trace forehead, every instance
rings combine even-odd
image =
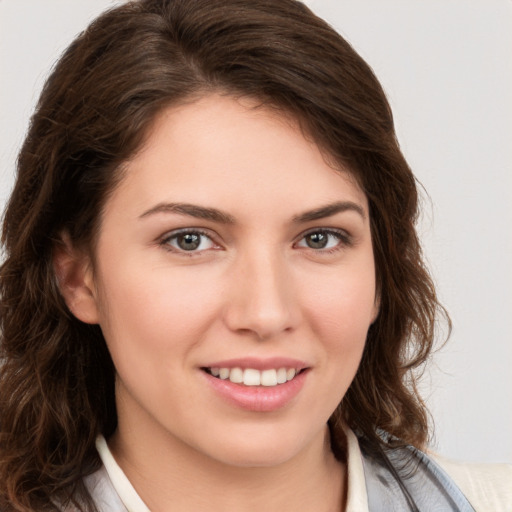
[[[325,154],[309,137],[305,137],[298,122],[290,116],[264,106],[252,99],[236,99],[230,96],[210,95],[195,101],[165,109],[158,115],[147,136],[144,146],[125,166],[125,175],[116,194],[123,192],[134,203],[147,203],[162,200],[207,204],[215,201],[217,207],[253,210],[277,211],[287,205],[292,209],[304,210],[341,199],[357,200],[367,209],[367,199],[349,169],[340,167],[336,168],[325,158]]]

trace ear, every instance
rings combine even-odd
[[[55,244],[53,252],[53,264],[60,291],[69,309],[76,318],[86,323],[95,324],[99,323],[99,316],[93,272],[90,257],[80,250],[73,246],[68,233],[64,231],[59,242]]]

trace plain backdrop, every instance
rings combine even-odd
[[[346,37],[373,68],[386,90],[395,115],[398,137],[404,153],[427,193],[423,192],[424,213],[418,226],[442,302],[449,309],[454,327],[450,342],[435,355],[422,387],[436,424],[434,448],[447,456],[467,460],[512,462],[512,136],[512,0],[311,0],[307,3]],[[0,204],[2,208],[12,186],[16,155],[43,82],[56,58],[93,17],[116,2],[109,0],[0,0]]]

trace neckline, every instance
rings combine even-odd
[[[362,458],[358,440],[352,430],[347,427],[344,429],[347,440],[347,498],[346,507],[344,512],[369,512],[368,505],[368,500]],[[99,435],[96,440],[96,448],[105,468],[114,490],[122,501],[128,512],[151,512],[147,506],[140,497],[126,475],[116,461],[108,446],[107,442],[103,436]]]

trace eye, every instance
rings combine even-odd
[[[305,234],[296,245],[298,247],[303,247],[316,250],[324,250],[335,249],[344,245],[349,245],[350,239],[346,233],[340,231],[321,229],[316,229],[318,230],[311,231]]]
[[[168,235],[161,241],[161,245],[166,246],[173,250],[181,252],[198,252],[214,248],[217,246],[210,237],[204,232],[196,230],[180,230],[182,231],[172,233]]]

